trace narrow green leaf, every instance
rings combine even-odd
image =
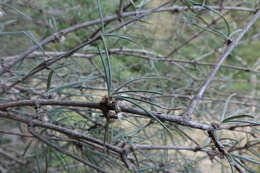
[[[221,173],[225,173],[225,168],[224,164],[220,162],[221,164]]]
[[[235,120],[231,120],[225,123],[246,123],[256,125],[260,125],[260,122],[254,121],[245,121]]]
[[[162,95],[162,93],[156,91],[142,90],[130,90],[126,91],[120,91],[114,94],[130,93],[128,92],[132,93],[130,92],[136,92],[136,93],[140,92],[154,94]]]
[[[56,31],[58,31],[57,23],[55,17],[53,16],[51,16],[48,21],[51,28],[52,28]]]
[[[108,95],[110,95],[110,91],[112,91],[110,89],[109,76],[105,62],[105,61],[102,55],[102,51],[100,50],[99,46],[97,46],[98,50],[102,63],[104,70],[105,75],[105,79],[107,84]]]
[[[36,44],[43,53],[45,56],[45,52],[42,46],[41,45],[33,35],[31,31],[18,31],[16,32],[0,32],[0,35],[10,35],[23,34],[27,37],[35,44]],[[36,70],[43,65],[46,65],[44,64],[48,62],[46,61],[44,61],[42,62],[34,68],[28,73],[31,73]],[[22,59],[19,64],[18,66],[19,66],[23,63],[23,59]]]
[[[130,36],[123,34],[116,34],[106,33],[105,36],[118,37],[116,38],[124,39],[131,42],[136,43]]]
[[[254,116],[249,114],[248,115],[246,114],[242,115],[235,115],[224,118],[221,122],[222,123],[230,122],[231,120],[245,118],[254,118]]]
[[[41,62],[32,69],[28,74],[32,73],[40,69],[45,66],[46,66],[49,61],[47,60],[48,61],[43,61]]]
[[[104,23],[103,18],[102,9],[101,5],[100,0],[97,0],[98,4],[99,13],[101,24],[102,29],[102,33],[104,33]]]
[[[225,140],[229,140],[235,142],[237,142],[237,140],[235,139],[224,137],[226,138],[221,138],[219,139],[220,141]]]
[[[14,32],[0,32],[0,35],[12,35],[21,34],[25,34],[22,32],[27,32],[25,31],[16,31]]]
[[[141,172],[143,172],[148,173],[146,171],[150,170],[148,169],[154,169],[158,167],[155,165],[151,166],[149,166],[141,168],[136,171]]]
[[[64,89],[70,88],[77,87],[81,85],[81,83],[88,82],[86,81],[93,80],[91,78],[87,78],[87,79],[77,82],[73,82],[66,85],[63,85],[59,87],[54,88],[49,90],[48,93],[57,92],[58,92]]]
[[[222,114],[221,121],[223,121],[227,110],[227,108],[231,98],[237,94],[235,93],[231,95],[230,95],[225,102],[224,108]]]
[[[105,38],[102,33],[101,36],[102,40],[105,50],[106,58],[108,75],[109,79],[108,77],[108,82],[110,87],[109,88],[109,95],[110,97],[110,93],[112,88],[112,71],[110,61],[109,51],[108,50]]]
[[[130,0],[130,2],[134,7],[135,9],[136,7],[136,6],[134,2],[132,1],[134,0]]]
[[[260,152],[255,151],[255,149],[250,148],[249,151],[250,149],[250,153],[254,155],[255,157],[256,155],[256,158],[260,159]],[[260,139],[257,139],[259,140],[248,141],[248,145],[252,145],[250,144],[255,145],[256,145],[260,144]],[[257,151],[257,148],[256,149]]]
[[[34,36],[31,31],[22,31],[32,42],[38,46],[45,56],[45,51],[41,45]]]
[[[30,147],[32,143],[32,141],[30,141],[29,144],[27,144],[22,155],[22,156],[26,156],[25,155]]]
[[[209,10],[218,15],[223,19],[227,29],[227,34],[225,35],[229,36],[230,34],[230,28],[228,23],[224,16],[218,11],[214,9],[209,7],[209,6],[204,5],[203,7]]]
[[[47,82],[46,92],[48,92],[50,88],[51,84],[52,77],[54,72],[53,70],[50,70],[48,77]]]
[[[48,173],[48,169],[50,164],[49,161],[48,154],[49,156],[49,150],[47,146],[46,150],[48,150],[43,153],[44,155],[45,165],[45,169],[44,173]]]
[[[250,173],[257,173],[257,172],[253,170],[238,160],[234,158],[234,161],[239,165],[244,168],[244,169]]]
[[[84,156],[92,163],[99,167],[102,166],[99,164],[101,163],[97,161],[95,157],[95,153],[90,150],[88,150],[84,152]]]
[[[16,11],[17,13],[29,20],[33,19],[32,18],[18,9],[14,7],[3,2],[0,2],[1,5],[4,6],[5,6]]]
[[[184,5],[186,5],[189,10],[193,12],[194,10],[192,8],[193,5],[192,2],[191,2],[188,0],[184,0]]]
[[[40,156],[39,150],[40,152],[40,147],[39,149],[40,143],[39,145],[38,141],[34,147],[34,152],[36,161],[37,169],[38,173],[42,173],[42,169],[41,164],[42,166],[40,158],[39,154]]]
[[[234,169],[235,162],[232,156],[231,155],[227,155],[227,159],[229,163],[231,170],[232,173],[236,173],[234,171]]]
[[[230,29],[229,24],[223,15],[218,11],[208,6],[203,3],[200,3],[202,4],[195,2],[197,1],[192,1],[186,0],[184,1],[186,5],[191,11],[195,13],[195,11],[191,8],[194,6],[199,6],[204,8],[210,11],[211,11],[219,16],[223,19],[227,29],[227,34],[229,37],[230,33]]]
[[[152,79],[157,79],[168,80],[170,79],[159,77],[141,77],[139,78],[132,79],[128,81],[127,81],[121,85],[115,90],[114,91],[112,94],[113,96],[115,94],[120,90],[130,84],[134,82],[139,80]]]
[[[202,29],[203,30],[217,35],[218,36],[219,36],[225,39],[228,39],[228,36],[225,34],[217,30],[212,29],[208,27],[204,27],[199,25],[196,23],[191,23],[196,26],[197,26],[197,27]]]
[[[148,111],[144,108],[138,104],[131,100],[130,99],[122,98],[124,100],[136,106],[141,109],[148,114],[153,118],[160,124],[171,134],[173,133],[170,131],[171,130],[167,128],[165,124],[158,119],[153,113]]]
[[[125,99],[123,98],[130,99],[138,101],[152,105],[157,107],[161,108],[163,107],[155,103],[148,101],[136,98],[124,96],[115,96],[115,98],[118,98]]]
[[[18,31],[14,32],[0,32],[0,35],[10,35],[23,34],[27,37],[35,44],[36,44],[43,53],[45,56],[45,51],[41,45],[38,41],[34,36],[32,32],[33,31]]]
[[[254,160],[254,158],[250,156],[241,155],[233,154],[232,155],[232,156],[237,158],[240,159],[248,161],[252,163],[260,165],[260,161],[258,161]]]
[[[52,150],[54,151],[52,151],[56,157],[57,159],[60,163],[64,170],[70,172],[70,171],[66,166],[70,164],[66,161],[66,160],[64,156],[61,156],[63,155],[59,152],[53,149]]]
[[[232,151],[233,147],[234,148],[243,141],[244,138],[239,139],[241,140],[233,140],[235,141],[234,144],[230,147],[229,151]]]
[[[129,84],[130,84],[134,82],[139,80],[143,80],[147,78],[142,77],[140,78],[136,78],[128,81],[119,86],[112,94],[113,96],[115,94],[121,89]]]

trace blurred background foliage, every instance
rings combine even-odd
[[[116,88],[125,81],[139,77],[145,77],[156,76],[156,79],[138,81],[128,86],[128,90],[150,90],[164,93],[162,97],[151,94],[129,93],[129,97],[139,97],[167,107],[179,107],[183,109],[179,111],[173,111],[169,113],[181,114],[184,108],[189,105],[191,96],[195,95],[212,68],[212,65],[202,65],[198,63],[214,63],[222,54],[225,48],[227,33],[227,27],[223,18],[209,10],[185,10],[154,13],[114,32],[115,36],[105,36],[110,53],[113,87]],[[56,32],[87,21],[100,20],[97,1],[91,0],[65,0],[61,1],[47,0],[1,0],[0,5],[1,14],[0,21],[0,56],[3,61],[26,50],[36,44],[21,31],[30,32],[36,40],[40,41]],[[260,20],[258,20],[224,63],[230,65],[252,69],[248,71],[222,67],[205,94],[205,98],[196,110],[194,116],[201,122],[219,121],[222,113],[225,101],[231,94],[236,93],[229,105],[227,111],[227,115],[249,113],[255,115],[259,121],[259,104],[260,96],[259,92],[260,48]],[[106,94],[103,67],[95,45],[99,45],[105,51],[102,41],[98,41],[81,49],[77,53],[87,55],[82,57],[74,55],[57,62],[48,70],[44,70],[23,82],[18,86],[27,88],[29,92],[21,92],[15,95],[5,95],[0,98],[0,102],[38,98],[45,94],[64,100],[85,101],[99,101]],[[25,167],[12,161],[7,161],[5,156],[0,154],[0,167],[10,172],[95,172],[90,168],[83,165],[49,147],[29,138],[0,134],[0,149],[18,155],[22,159],[29,160],[29,164]],[[174,132],[174,136],[169,136],[165,129],[147,119],[141,119],[123,114],[121,119],[113,122],[109,129],[112,144],[118,142],[164,145],[168,144],[183,145],[191,143],[181,131],[190,134],[202,145],[209,143],[204,133],[198,130],[193,130],[165,122],[166,126]],[[165,170],[175,170],[179,172],[229,172],[228,163],[213,165],[206,154],[174,151],[156,151],[145,151],[138,153],[139,163],[139,172],[159,172]],[[75,130],[102,140],[104,136],[104,129],[95,123],[105,124],[105,120],[99,111],[91,109],[74,110],[66,107],[50,107],[39,109],[48,115],[50,122]],[[112,172],[125,172],[129,171],[119,161],[108,155],[92,148],[79,149],[65,141],[58,144],[77,154],[83,156],[92,163]],[[42,46],[46,52],[65,52],[73,48],[88,38],[101,25],[97,24],[71,32],[59,41]],[[1,83],[8,83],[13,82],[27,74],[44,60],[45,56],[35,55],[22,61],[1,78]],[[254,13],[246,11],[221,10],[230,28],[232,39],[236,38],[241,30],[249,21]],[[158,7],[164,0],[138,0],[134,2],[127,1],[127,3],[135,3],[125,11],[136,11]],[[220,133],[219,137],[233,138],[241,140],[243,144],[252,140],[259,140],[259,128],[251,127],[250,132],[255,133],[257,137],[253,138],[250,134],[228,133]],[[259,8],[259,0],[226,0],[222,6],[233,6],[245,7],[254,9]],[[102,0],[101,4],[104,17],[116,14],[120,0]],[[9,131],[26,133],[26,129],[23,125],[5,120],[0,120],[0,129]],[[196,0],[198,4],[205,3],[209,6],[219,6],[219,0],[210,1]],[[105,27],[106,32],[120,25],[120,21],[113,21]],[[162,61],[164,57],[175,60],[185,69],[185,73],[172,62]],[[51,81],[50,91],[46,92],[46,84],[51,70],[54,71]],[[26,112],[32,113],[36,110],[26,107],[22,107],[14,110],[21,113]],[[259,158],[259,145],[247,155],[254,155]],[[207,28],[205,22],[211,25],[211,29],[223,34],[206,31],[200,32]],[[185,6],[184,1],[171,1],[171,5]],[[158,110],[155,106],[139,103],[150,110]],[[190,39],[197,34],[197,38],[179,48],[185,41]],[[82,118],[79,112],[88,115],[89,119]],[[251,165],[256,172],[260,170],[256,165]],[[122,49],[130,52],[116,51]],[[136,50],[143,51],[139,54]],[[173,54],[167,57],[174,50]],[[41,53],[40,49],[36,50]]]

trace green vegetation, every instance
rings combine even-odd
[[[259,118],[260,32],[260,18],[253,22],[248,31],[244,29],[254,17],[259,17],[258,10],[260,6],[259,1],[218,1],[186,0],[182,1],[124,0],[66,0],[62,1],[46,0],[31,1],[25,0],[5,0],[0,3],[0,160],[0,173],[31,172],[43,173],[52,172],[134,172],[138,173],[159,172],[178,172],[182,173],[197,172],[243,172],[258,173],[260,163]],[[212,79],[207,78],[225,52],[229,50],[243,30],[247,32],[228,56]],[[202,99],[196,94],[203,92]]]

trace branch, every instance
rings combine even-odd
[[[74,131],[69,129],[65,128],[49,123],[37,120],[32,120],[32,118],[30,117],[28,118],[19,116],[13,113],[0,111],[0,117],[16,121],[24,123],[28,125],[33,121],[34,127],[35,126],[41,127],[57,131],[58,132],[65,134],[68,136],[73,137],[79,139],[83,139],[90,142],[98,145],[103,146],[103,141],[97,139]],[[110,144],[105,144],[107,148],[117,153],[122,153],[122,149],[118,147],[114,146]]]
[[[207,152],[211,151],[209,149],[205,149],[197,147],[190,147],[182,146],[184,147],[178,146],[165,146],[149,145],[143,145],[135,144],[132,146],[134,150],[181,150],[192,151],[196,152],[199,151],[203,152]]]
[[[42,63],[37,67],[35,68],[26,75],[20,79],[19,79],[11,84],[12,85],[7,86],[0,94],[1,95],[19,83],[25,80],[31,76],[35,74],[40,71],[45,70],[43,69],[49,68],[49,66],[60,60],[64,58],[72,55],[80,49],[96,41],[101,38],[101,34],[98,31],[101,29],[98,29],[90,36],[91,37],[82,42],[78,45],[64,54],[52,59],[50,59]],[[111,33],[120,29],[125,26],[137,21],[153,12],[162,7],[166,5],[172,1],[173,0],[169,0],[166,2],[161,4],[157,7],[152,9],[148,12],[141,15],[124,23],[120,24],[120,25],[113,28],[106,32],[107,33]],[[0,70],[0,77],[1,75],[1,68]]]
[[[65,36],[70,33],[74,31],[94,25],[98,24],[100,23],[100,19],[95,19],[97,20],[90,21],[72,26],[70,27],[57,32],[46,38],[38,44],[42,46],[56,40],[58,40],[63,36]],[[172,12],[177,12],[185,10],[188,10],[187,7],[176,6],[173,6],[168,8],[163,8],[144,10],[128,12],[123,12],[121,15],[122,18],[131,17],[131,16],[135,16],[137,17],[145,14],[145,15],[153,13],[165,12],[174,11]],[[0,70],[0,76],[1,76],[8,71],[16,64],[21,60],[25,58],[33,52],[38,49],[38,45],[36,45],[31,47],[31,48],[24,52],[19,55],[15,56],[15,59],[7,64],[3,65],[3,66]],[[236,10],[254,12],[257,10],[253,9],[240,7],[225,7],[222,9],[229,10]],[[103,18],[104,23],[109,22],[117,20],[120,18],[118,15],[111,15]],[[220,7],[216,6],[209,6],[214,9],[218,9]],[[193,7],[195,8],[199,8],[200,9],[204,7]]]
[[[82,159],[77,156],[70,153],[62,149],[58,146],[54,144],[53,144],[46,139],[42,136],[38,134],[34,131],[34,124],[32,120],[29,124],[28,128],[30,133],[35,137],[44,143],[54,148],[60,152],[65,154],[72,158],[73,158],[78,161],[98,171],[103,173],[107,173],[107,172],[93,164]]]
[[[86,107],[103,110],[104,108],[102,104],[93,102],[89,102],[69,101],[61,101],[44,99],[41,99],[37,100],[28,100],[13,102],[8,103],[4,104],[0,104],[0,110],[6,111],[8,108],[26,106],[34,106],[36,105],[41,106],[46,105],[67,106],[82,107]],[[212,127],[209,125],[202,124],[187,120],[179,116],[163,114],[159,112],[153,112],[153,114],[159,118],[159,119],[179,124],[180,125],[187,126],[193,128],[204,130],[212,130]],[[152,116],[146,112],[140,109],[130,107],[122,105],[120,105],[120,108],[121,112],[130,113],[140,115],[142,115],[150,118]],[[9,116],[5,112],[1,112],[0,111],[0,115],[2,114],[3,116],[7,118]],[[115,111],[115,107],[111,107],[110,105],[104,105],[110,107],[108,108]]]
[[[0,130],[1,135],[2,134],[13,135],[23,137],[29,137],[29,138],[33,137],[33,136],[25,134],[20,133],[10,132]]]
[[[182,59],[167,59],[162,55],[153,51],[146,50],[142,49],[138,49],[120,48],[113,48],[115,49],[110,49],[109,52],[111,54],[123,55],[130,56],[135,56],[144,59],[153,61],[172,62],[173,62],[196,65],[202,65],[214,67],[215,63],[206,62],[190,60]],[[258,73],[260,74],[260,71],[259,71],[245,67],[237,66],[226,64],[225,64],[220,67],[223,68],[231,69],[249,72]],[[51,56],[59,56],[66,53],[64,52],[45,52],[45,55],[41,52],[36,51],[34,52],[27,57],[29,58],[33,58],[46,55]],[[89,53],[74,53],[72,56],[74,57],[91,59],[99,54],[98,52],[91,52]],[[3,57],[4,61],[13,61],[11,60],[15,58],[15,56],[11,56],[7,57]]]
[[[148,98],[156,98],[171,97],[180,98],[192,100],[193,98],[193,96],[192,95],[176,94],[167,94],[169,95],[153,96]],[[240,105],[249,106],[253,107],[260,108],[260,105],[258,104],[250,103],[247,101],[244,102],[240,101],[231,101],[228,103],[233,104]],[[209,102],[221,102],[223,103],[227,100],[223,99],[213,98],[206,97],[201,98],[202,101]],[[250,99],[254,99],[256,98],[252,98]],[[241,95],[240,97],[242,97]],[[258,99],[257,97],[256,99]]]
[[[9,153],[8,153],[0,148],[0,154],[1,154],[10,159],[13,160],[19,164],[24,165],[26,164],[26,162],[17,158],[15,157],[17,156],[14,156]]]
[[[211,72],[208,76],[204,83],[197,94],[194,98],[192,102],[187,109],[186,113],[185,111],[185,116],[189,118],[192,114],[193,112],[200,100],[203,96],[204,93],[211,82],[218,71],[225,60],[230,54],[234,48],[238,45],[239,42],[245,34],[256,21],[260,16],[260,12],[259,10],[256,14],[247,25],[240,34],[234,42],[229,46],[227,48],[224,54],[217,62],[214,69]]]

